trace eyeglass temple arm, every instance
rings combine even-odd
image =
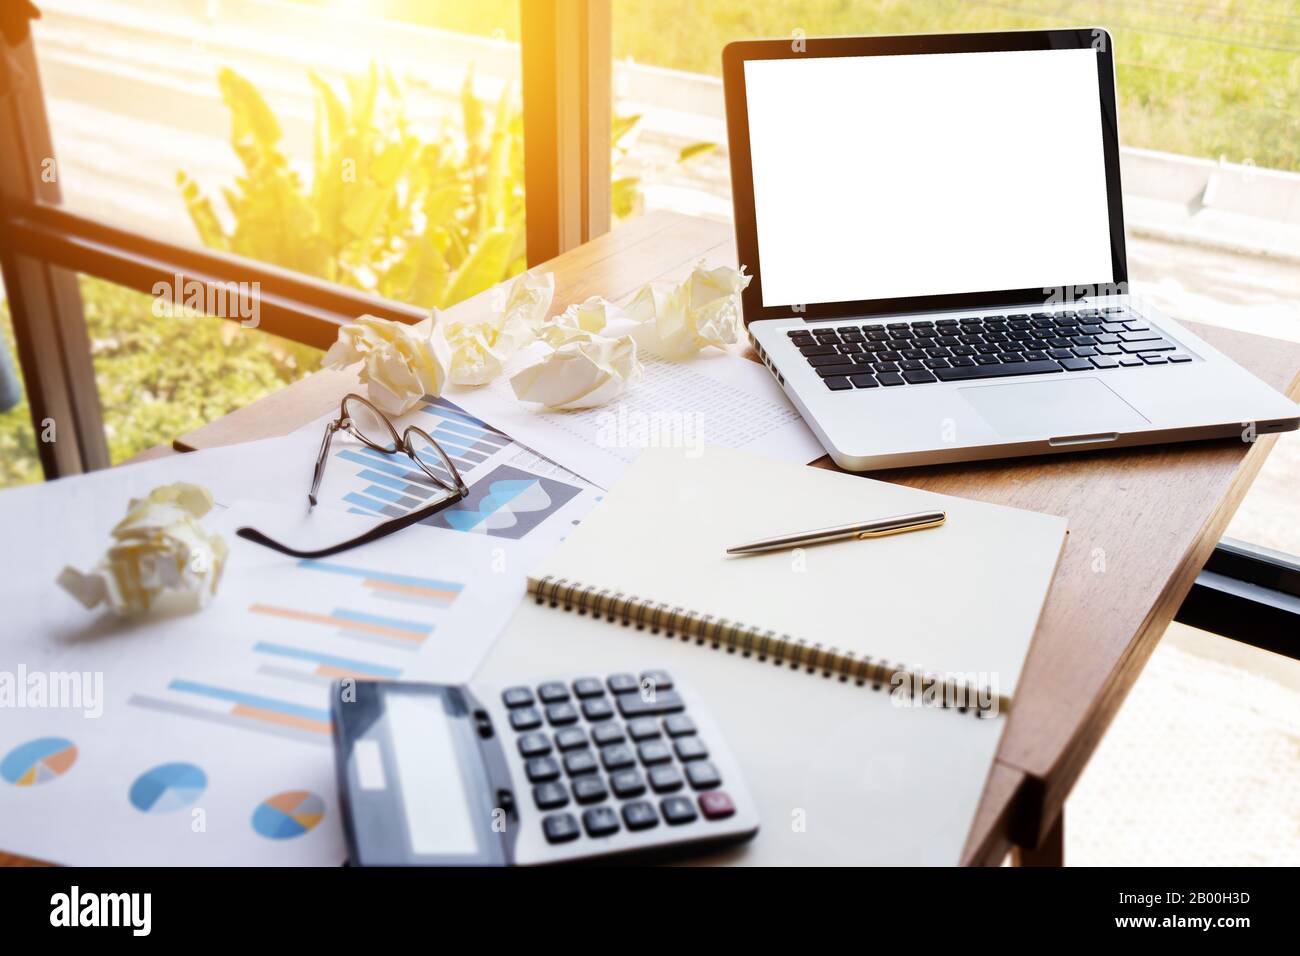
[[[333,435],[339,429],[339,422],[328,423],[314,468],[312,485],[308,495],[311,508],[317,505],[317,497]]]
[[[308,551],[291,548],[250,527],[237,528],[237,536],[272,549],[288,556],[303,559],[317,559],[331,556],[374,541],[426,519],[461,500],[465,495],[460,492],[456,492],[432,507],[415,511],[377,526],[361,536],[327,548]]]

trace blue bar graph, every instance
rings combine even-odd
[[[334,452],[338,462],[360,467],[352,470],[359,483],[341,497],[350,512],[371,516],[399,517],[438,499],[447,493],[403,453],[388,454],[357,444]],[[427,400],[418,410],[435,421],[420,425],[440,446],[463,477],[511,443],[510,439],[445,399]],[[450,486],[452,478],[439,456],[431,450],[417,452],[421,462]]]
[[[327,653],[311,649],[260,641],[253,646],[253,652],[270,659],[258,667],[259,672],[273,677],[326,686],[335,680],[350,678],[381,680],[395,680],[401,677],[402,669]]]
[[[235,690],[208,685],[186,680],[172,680],[168,685],[169,690],[203,696],[261,710],[271,711],[287,715],[328,722],[330,718],[328,711]]]

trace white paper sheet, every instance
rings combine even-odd
[[[6,622],[0,634],[0,848],[41,859],[70,864],[337,865],[345,856],[326,719],[329,680],[342,675],[462,682],[471,675],[524,593],[525,576],[598,499],[596,491],[512,442],[500,465],[486,457],[471,471],[477,498],[448,527],[415,527],[321,562],[301,562],[235,536],[235,528],[249,525],[296,546],[310,547],[350,539],[380,520],[374,513],[350,514],[338,507],[305,508],[305,494],[319,435],[304,458],[290,439],[185,455],[0,494],[5,549],[0,557],[0,602]],[[229,508],[204,523],[224,536],[232,551],[217,595],[203,612],[120,621],[103,610],[90,614],[54,583],[64,563],[93,561],[131,497],[180,478],[206,483]],[[549,482],[564,482],[574,492],[538,503]],[[270,493],[287,494],[280,502],[236,500],[238,493]],[[500,477],[498,467],[514,467],[524,478]],[[63,696],[38,692],[54,685]]]
[[[602,488],[609,489],[644,447],[683,447],[696,450],[709,443],[805,464],[823,456],[824,449],[763,366],[729,353],[702,355],[689,361],[671,363],[643,349],[639,354],[645,369],[645,378],[619,401],[590,410],[549,412],[519,402],[504,379],[478,389],[454,388],[446,396],[466,411]]]

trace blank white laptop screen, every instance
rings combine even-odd
[[[1113,280],[1096,53],[1089,49],[751,60],[744,66],[763,306],[777,306],[1107,283]]]

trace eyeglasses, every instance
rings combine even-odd
[[[406,454],[424,475],[409,474],[411,483],[443,492],[441,496],[420,508],[385,522],[357,537],[331,547],[308,551],[295,549],[274,540],[253,528],[241,528],[236,531],[238,536],[296,558],[323,558],[372,542],[422,521],[462,500],[469,492],[450,458],[428,433],[414,425],[408,426],[400,436],[391,421],[369,401],[356,394],[348,394],[342,399],[339,417],[327,425],[314,470],[311,488],[308,495],[310,507],[315,505],[335,432],[344,431],[375,451],[390,455]],[[428,459],[435,459],[452,481],[448,483]]]

